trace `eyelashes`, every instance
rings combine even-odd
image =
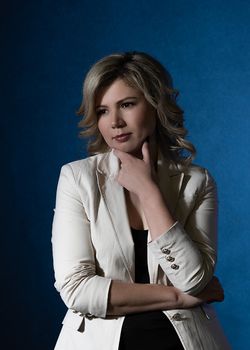
[[[130,102],[132,101],[128,102],[125,102],[121,104],[121,108],[123,108],[123,109],[131,107],[135,105],[135,102]]]
[[[105,109],[100,109],[96,111],[97,118],[98,117],[99,117],[104,114],[105,114],[107,110]]]
[[[123,109],[127,109],[131,108],[136,105],[136,102],[132,101],[125,101],[127,102],[123,102],[120,104],[120,108]],[[96,113],[97,117],[99,117],[105,114],[109,114],[107,113],[109,112],[107,108],[101,108],[97,109]]]

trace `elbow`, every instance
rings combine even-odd
[[[179,285],[179,287],[183,292],[192,295],[196,295],[202,291],[210,280],[211,280],[214,274],[215,266],[215,264],[208,263],[204,260],[197,268],[193,270],[191,274],[184,276],[180,287]]]
[[[84,277],[73,275],[65,278],[61,281],[57,280],[55,286],[59,293],[63,301],[68,308],[79,312],[84,315],[89,314],[93,315],[97,317],[106,317],[109,288],[111,280],[106,278],[95,275],[91,275]]]
[[[74,271],[74,274],[71,270],[71,272],[67,274],[63,273],[59,274],[56,274],[56,278],[55,287],[58,292],[59,292],[62,299],[67,308],[85,314],[89,312],[89,300],[88,294],[86,288],[88,281],[93,277],[90,275],[83,276],[82,273]]]

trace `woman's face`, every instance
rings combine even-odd
[[[146,138],[150,136],[154,133],[156,121],[156,111],[147,101],[144,96],[139,90],[135,89],[128,85],[121,79],[117,79],[109,86],[105,88],[97,95],[96,102],[96,113],[98,117],[98,126],[99,130],[107,144],[111,148],[117,149],[122,151],[136,155],[141,154],[141,147]]]

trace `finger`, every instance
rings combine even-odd
[[[142,153],[143,159],[146,164],[150,164],[150,155],[148,142],[145,141],[142,146]]]

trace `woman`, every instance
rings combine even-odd
[[[216,240],[217,204],[215,184],[207,170],[190,164],[195,152],[193,145],[185,139],[186,131],[183,125],[183,113],[176,103],[176,92],[171,86],[171,78],[160,63],[147,54],[134,52],[108,56],[96,63],[90,70],[84,82],[83,101],[78,113],[84,117],[79,126],[83,128],[82,135],[90,137],[89,150],[91,157],[65,165],[61,171],[58,186],[52,238],[54,264],[56,281],[55,285],[68,309],[56,347],[57,350],[70,349],[102,350],[149,349],[158,345],[163,349],[214,349],[227,350],[229,346],[221,330],[210,302],[223,300],[223,291],[218,280],[213,277],[216,259]]]

